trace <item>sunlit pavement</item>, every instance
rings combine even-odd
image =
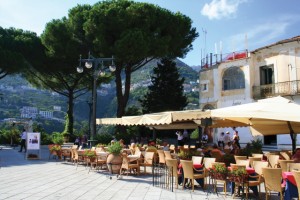
[[[200,187],[196,187],[194,193],[189,189],[182,189],[182,186],[172,192],[169,190],[152,185],[152,177],[150,174],[146,175],[134,176],[131,175],[120,178],[105,171],[98,172],[93,170],[89,172],[89,169],[82,165],[77,167],[71,163],[58,160],[52,158],[48,159],[49,155],[47,147],[42,147],[41,156],[42,160],[26,160],[24,152],[18,152],[19,147],[14,148],[4,147],[0,151],[0,199],[12,199],[16,200],[23,199],[28,199],[32,200],[39,199],[77,199],[88,200],[93,199],[106,200],[110,199],[120,200],[124,199],[131,200],[154,200],[159,199],[164,200],[173,199],[181,200],[198,199],[233,199],[230,195],[225,198],[223,193],[217,194],[211,193],[207,193],[207,189],[203,191]]]

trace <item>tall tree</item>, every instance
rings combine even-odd
[[[191,26],[192,22],[190,18],[180,13],[175,13],[152,4],[135,2],[124,0],[114,0],[110,1],[103,1],[94,5],[90,12],[90,16],[88,22],[84,25],[89,37],[93,39],[94,52],[98,54],[107,56],[114,55],[116,59],[116,66],[115,77],[117,100],[117,117],[123,117],[130,93],[131,73],[140,68],[150,61],[156,58],[161,58],[167,56],[171,58],[182,57],[192,48],[192,43],[198,35],[195,28]]]
[[[5,29],[1,27],[0,28],[0,79],[4,78],[7,75],[12,74],[19,73],[31,65],[40,65],[40,64],[44,58],[44,49],[39,37],[37,37],[36,33],[13,28]]]
[[[47,58],[47,62],[41,67],[32,69],[28,78],[31,83],[39,87],[51,90],[67,97],[68,106],[65,132],[72,134],[73,132],[73,126],[74,122],[73,111],[74,100],[91,89],[92,83],[93,70],[86,70],[80,74],[75,70],[78,65],[79,54],[83,54],[87,55],[91,47],[91,42],[86,36],[83,26],[83,23],[87,22],[88,12],[92,6],[84,5],[82,6],[78,6],[70,10],[67,18],[53,20],[47,24],[45,30],[41,36],[42,42],[46,48]],[[99,77],[98,83],[110,80],[108,76],[104,77]]]
[[[167,111],[182,110],[187,104],[187,99],[183,92],[183,88],[184,78],[181,78],[176,66],[176,63],[171,60],[165,58],[160,61],[162,62],[157,64],[157,66],[153,70],[153,76],[151,77],[152,85],[148,87],[150,89],[145,96],[140,101],[143,108],[143,113],[152,113],[156,112]]]

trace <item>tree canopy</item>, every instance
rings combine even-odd
[[[180,13],[174,13],[168,10],[152,4],[135,2],[124,0],[119,1],[113,0],[111,1],[103,1],[96,4],[91,8],[89,18],[85,26],[88,36],[93,39],[93,50],[98,56],[103,55],[109,56],[114,55],[116,59],[116,67],[115,76],[117,99],[118,105],[117,112],[117,116],[120,117],[124,115],[130,92],[131,73],[140,68],[150,61],[156,58],[161,58],[167,56],[171,58],[180,57],[184,57],[188,51],[192,49],[192,43],[198,35],[195,28],[192,27],[192,22],[190,18]],[[120,75],[125,74],[124,78]]]

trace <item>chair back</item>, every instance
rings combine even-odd
[[[287,170],[290,172],[294,170],[296,171],[300,171],[300,163],[288,163],[287,166]]]
[[[149,164],[150,165],[151,164],[152,166],[155,152],[145,152],[144,161],[145,164]]]
[[[244,166],[249,167],[250,163],[250,160],[237,160],[236,163],[238,165],[246,165]]]
[[[202,161],[203,157],[201,156],[192,156],[192,160],[193,164],[202,164]]]
[[[262,175],[262,168],[267,168],[268,166],[268,162],[262,161],[253,161],[253,166],[252,166],[257,174]]]
[[[185,178],[193,179],[194,178],[193,165],[192,161],[184,160],[180,160],[180,164],[181,163],[184,175],[184,179]]]
[[[157,151],[159,158],[159,163],[161,164],[165,164],[166,160],[165,159],[165,155],[163,150],[157,150]]]
[[[172,159],[171,152],[169,151],[164,151],[165,157],[165,159]]]
[[[129,160],[126,153],[123,153],[122,156],[122,163],[121,168],[124,169],[129,169]]]
[[[247,160],[247,156],[236,156],[235,154],[234,159],[235,157],[235,162],[237,162],[237,160]]]
[[[251,157],[247,158],[249,159],[249,164],[252,168],[253,166],[253,161],[261,161],[261,157]]]
[[[77,149],[78,147],[78,145],[72,145],[71,149]]]
[[[297,188],[300,188],[300,171],[292,171],[292,173],[295,179],[297,186]],[[300,193],[298,190],[298,197],[299,195],[298,199],[300,199]]]
[[[291,160],[291,158],[287,152],[286,151],[282,151],[281,153],[280,151],[280,155],[283,159],[287,160]]]
[[[263,154],[252,153],[252,157],[258,157],[262,159],[263,158]]]
[[[282,174],[282,170],[279,168],[262,168],[262,171],[265,183],[265,187],[269,190],[279,192],[283,191],[282,190],[281,186]]]
[[[278,167],[279,155],[275,155],[271,154],[272,155],[269,155],[268,154],[267,159],[269,163],[269,167],[273,168],[277,168]]]
[[[170,168],[172,168],[172,172],[174,177],[178,177],[178,163],[177,159],[166,159],[166,166]]]
[[[170,149],[171,152],[175,152],[175,145],[171,144],[169,149]]]
[[[189,145],[184,145],[183,148],[187,150],[188,148],[189,150]]]
[[[77,149],[72,149],[73,154],[74,158],[74,160],[78,160],[79,157]]]
[[[292,160],[278,160],[280,166],[282,170],[282,172],[286,172],[288,171],[287,167],[288,169],[287,164],[290,163],[294,163],[294,161]]]
[[[212,163],[216,161],[216,158],[214,158],[204,157],[203,160],[204,167],[207,169],[212,168]]]
[[[140,151],[139,147],[135,147],[134,154],[135,155],[141,156],[139,155],[141,155],[141,151]]]

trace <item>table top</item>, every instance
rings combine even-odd
[[[292,173],[293,172],[282,172],[282,176],[284,180],[285,179],[292,183],[292,184],[296,186],[296,182],[294,177]]]

